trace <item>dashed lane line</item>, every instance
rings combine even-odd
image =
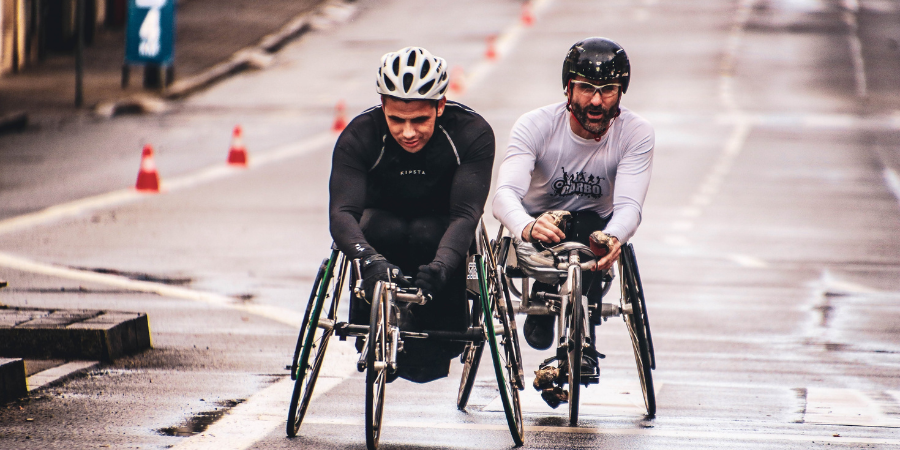
[[[496,65],[496,63],[509,53],[517,44],[525,31],[525,27],[518,19],[508,26],[496,37],[494,50],[495,49],[496,57],[492,59],[484,58],[475,65],[464,78],[464,85],[467,91],[482,81],[486,78]],[[553,0],[535,0],[531,2],[532,14],[537,18],[550,6]]]
[[[331,131],[315,135],[307,139],[275,148],[266,152],[251,155],[247,169],[235,168],[223,163],[208,167],[182,176],[161,180],[161,192],[170,192],[192,187],[242,173],[248,169],[253,169],[333,146],[337,136]],[[79,216],[93,211],[133,202],[155,196],[157,194],[145,194],[132,189],[123,189],[52,206],[37,212],[26,214],[0,221],[0,235],[54,222],[69,217]]]

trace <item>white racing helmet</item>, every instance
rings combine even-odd
[[[434,56],[424,48],[418,47],[407,47],[395,52],[386,53],[382,58],[382,64],[378,71],[377,86],[377,93],[407,100],[438,100],[443,98],[449,83],[445,59]]]

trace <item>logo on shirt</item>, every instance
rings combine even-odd
[[[581,196],[595,198],[600,198],[602,195],[600,181],[606,179],[582,172],[571,174],[567,173],[564,167],[562,167],[563,175],[552,183],[555,196]]]
[[[410,175],[426,175],[425,171],[420,169],[416,169],[412,170],[403,170],[399,172],[400,177],[401,176]]]

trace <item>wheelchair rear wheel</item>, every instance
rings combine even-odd
[[[522,369],[517,337],[512,334],[514,330],[514,315],[510,312],[511,308],[503,294],[503,287],[493,251],[481,222],[476,238],[479,252],[474,256],[477,268],[486,336],[491,352],[502,403],[511,435],[516,445],[524,445],[524,429],[518,390],[523,389],[523,384],[519,377]],[[498,341],[496,334],[497,330],[502,333]],[[494,326],[495,321],[499,322],[499,328]]]
[[[383,412],[385,388],[388,371],[388,357],[390,353],[389,324],[389,311],[390,305],[384,294],[384,282],[379,282],[376,286],[372,299],[369,334],[367,342],[366,377],[366,441],[368,450],[376,450],[379,442]]]
[[[641,384],[646,408],[649,416],[654,416],[656,411],[655,393],[651,369],[655,369],[655,361],[646,308],[641,282],[633,249],[630,243],[623,247],[622,257],[622,275],[623,301],[631,306],[631,314],[625,314],[625,321],[632,341],[637,369]]]
[[[329,259],[324,260],[320,267],[311,292],[291,366],[291,376],[295,383],[289,407],[286,433],[290,437],[296,436],[309,405],[318,375],[323,363],[328,342],[333,332],[333,327],[348,265],[343,254],[334,249]],[[326,311],[326,321],[320,320],[325,305],[330,298],[331,302]]]

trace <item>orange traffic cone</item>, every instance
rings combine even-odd
[[[465,91],[464,78],[464,71],[462,67],[457,66],[452,69],[450,77],[449,86],[450,91],[457,94],[461,94]]]
[[[239,124],[234,128],[232,141],[227,162],[231,165],[247,167],[247,152],[242,140],[242,129]]]
[[[529,26],[533,25],[534,21],[534,17],[532,11],[531,2],[525,2],[522,6],[522,10],[521,21],[524,26]]]
[[[345,116],[345,104],[343,100],[340,100],[337,104],[335,108],[335,119],[332,128],[333,132],[340,132],[345,128],[347,124]]]
[[[140,169],[135,186],[136,190],[147,192],[159,192],[159,177],[153,158],[153,149],[151,145],[147,144],[143,149]]]
[[[497,37],[496,35],[492,35],[487,38],[487,48],[485,53],[485,57],[489,60],[496,60],[497,54],[495,48],[495,42]]]

